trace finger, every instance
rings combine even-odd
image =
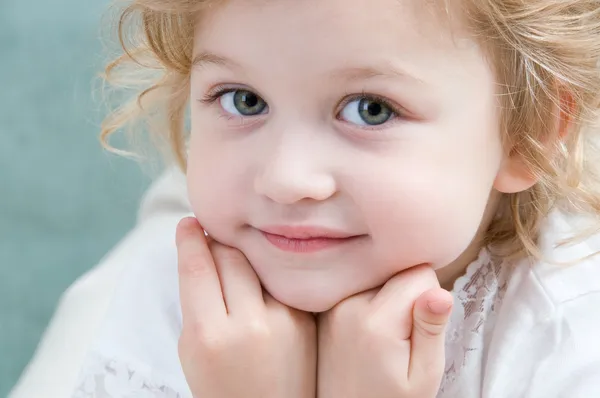
[[[178,256],[179,284],[181,305],[184,324],[188,323],[192,324],[209,325],[225,320],[227,315],[219,278],[213,259],[207,244],[204,232],[196,219],[191,217],[181,220],[177,227],[176,239]]]
[[[266,309],[267,307],[271,311],[285,311],[289,310],[289,308],[276,299],[267,291],[263,289],[262,294]]]
[[[324,311],[317,312],[312,314],[318,324],[326,324],[333,318],[337,319],[338,323],[342,318],[348,323],[353,324],[358,321],[364,319],[364,315],[369,313],[371,302],[374,297],[378,294],[380,287],[360,292],[345,298]]]
[[[260,281],[248,260],[239,250],[214,242],[210,246],[219,276],[228,314],[234,316],[255,314],[259,310],[265,307],[262,289]]]
[[[412,320],[413,306],[417,298],[423,293],[434,288],[439,288],[439,283],[434,270],[430,267],[426,265],[420,265],[403,271],[392,278],[384,285],[376,296],[371,301],[371,307],[373,312],[386,319],[386,324],[394,324],[396,336],[405,340],[410,338],[412,331]]]
[[[420,381],[425,382],[433,376],[437,379],[443,373],[445,364],[445,330],[448,323],[453,303],[453,296],[444,289],[436,288],[423,293],[415,302],[413,313],[413,326],[411,338],[411,349],[409,369],[409,380],[414,380],[417,384]]]

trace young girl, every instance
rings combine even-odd
[[[142,119],[156,136],[169,143],[185,175],[193,217],[180,222],[176,245],[144,245],[145,254],[127,269],[84,369],[75,397],[316,397],[322,398],[435,397],[600,397],[600,263],[595,255],[600,249],[600,188],[596,122],[600,105],[600,3],[596,0],[437,0],[373,0],[269,1],[135,0],[120,14],[119,31],[125,53],[107,68],[109,81],[126,88],[141,82],[136,97],[108,117],[102,137]],[[189,111],[192,132],[184,132]]]

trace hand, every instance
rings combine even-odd
[[[202,398],[314,398],[316,389],[316,325],[312,315],[293,310],[278,302],[262,290],[261,284],[248,261],[241,252],[214,242],[207,243],[203,230],[194,217],[181,220],[177,230],[177,240],[183,329],[179,344],[179,356],[188,383],[194,396]]]
[[[318,372],[318,398],[434,398],[438,392],[445,365],[445,328],[451,311],[452,297],[448,292],[440,288],[435,273],[430,267],[418,266],[402,272],[387,282],[379,292],[371,291],[350,297],[319,317],[318,330],[319,335]]]

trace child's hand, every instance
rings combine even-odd
[[[434,398],[438,392],[445,363],[445,337],[444,330],[451,311],[452,297],[448,292],[440,288],[434,271],[430,267],[421,266],[405,271],[388,281],[379,292],[371,291],[347,299],[319,318],[318,398]]]
[[[179,356],[188,383],[194,396],[201,398],[314,398],[316,389],[316,326],[312,315],[293,310],[278,302],[262,290],[260,282],[244,255],[236,250],[219,244],[213,241],[207,244],[203,231],[195,218],[183,219],[177,230],[177,238],[181,303],[183,314],[183,329],[179,344]]]

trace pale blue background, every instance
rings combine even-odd
[[[100,22],[109,0],[0,0],[0,397],[5,397],[31,356],[62,291],[78,276],[95,264],[122,236],[133,223],[139,198],[148,182],[137,164],[102,153],[97,137],[102,107],[92,99],[92,81],[101,68],[104,58],[100,41]]]

